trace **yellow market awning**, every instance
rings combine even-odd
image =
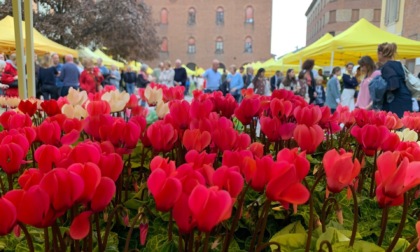
[[[34,42],[34,46],[35,52],[40,53],[50,53],[54,52],[62,56],[70,54],[74,56],[74,57],[78,57],[78,54],[76,50],[63,46],[51,40],[44,36],[39,32],[35,29],[33,29]],[[4,19],[0,20],[0,48],[1,50],[9,52],[15,49],[16,45],[15,46],[14,29],[14,24],[13,17],[7,15]],[[22,26],[23,30],[23,37],[25,40],[25,26],[23,22]]]
[[[351,61],[355,63],[363,56],[367,55],[372,57],[375,60],[377,60],[377,46],[382,43],[386,42],[390,42],[396,43],[398,47],[396,55],[397,59],[407,59],[420,57],[420,42],[399,36],[380,29],[366,20],[367,19],[361,19],[356,23],[345,31],[329,40],[319,44],[304,54],[304,58],[311,58],[315,59],[315,64],[320,65],[320,62],[330,62],[330,65],[335,65]]]
[[[93,53],[97,55],[97,58],[101,58],[103,62],[104,65],[109,66],[114,65],[120,68],[124,68],[124,63],[114,60],[103,52],[101,50],[97,49]]]

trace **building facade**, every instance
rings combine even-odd
[[[366,19],[379,27],[381,20],[381,16],[382,0],[313,0],[306,12],[307,22],[307,35],[306,44],[309,45],[317,40],[326,33],[330,33],[335,36],[344,31],[362,18]]]
[[[272,0],[227,0],[142,0],[151,6],[158,34],[161,39],[159,58],[148,63],[152,68],[162,61],[169,60],[173,62],[178,58],[192,70],[197,66],[205,68],[210,67],[212,60],[217,59],[226,67],[232,64],[241,65],[258,60],[263,61],[271,57],[271,33],[272,11]]]

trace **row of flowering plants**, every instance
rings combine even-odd
[[[195,90],[192,102],[183,100],[183,87],[168,88],[157,83],[139,91],[139,97],[148,103],[149,108],[141,107],[137,96],[119,92],[109,87],[94,95],[71,89],[67,97],[49,101],[27,100],[0,97],[0,103],[6,111],[0,115],[0,250],[9,251],[297,251],[417,251],[419,238],[420,150],[418,140],[420,129],[420,113],[406,113],[401,120],[395,114],[357,109],[352,112],[341,106],[332,115],[328,108],[309,105],[301,98],[286,90],[276,90],[270,97],[256,95],[250,90],[243,90],[244,100],[238,105],[231,95],[224,96],[218,92],[207,94]]]

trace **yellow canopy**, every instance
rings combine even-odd
[[[97,49],[93,53],[97,55],[97,58],[101,58],[102,60],[104,65],[109,66],[114,65],[120,68],[124,68],[124,63],[122,63],[118,61],[114,60],[103,52],[101,50]]]
[[[205,69],[200,67],[196,69],[195,74],[198,76],[200,76],[204,74],[205,70]]]
[[[35,52],[40,53],[49,53],[54,52],[62,56],[69,54],[73,55],[75,57],[79,56],[76,50],[63,46],[51,40],[44,36],[39,32],[35,29],[33,29],[34,42],[34,46]],[[4,19],[0,20],[0,49],[9,52],[16,48],[14,33],[15,35],[14,26],[14,22],[13,17],[7,15]],[[23,37],[25,40],[25,26],[23,21],[22,27],[23,29]]]
[[[356,23],[345,31],[331,39],[320,44],[315,48],[313,48],[305,54],[305,58],[314,58],[317,65],[319,60],[324,62],[329,61],[331,66],[340,63],[351,61],[355,63],[363,56],[367,55],[372,57],[375,60],[377,60],[377,46],[382,43],[387,42],[393,42],[397,44],[398,48],[396,57],[399,59],[406,59],[420,57],[420,42],[418,41],[408,39],[382,30],[364,19],[361,19]]]
[[[285,55],[283,58],[283,62],[287,64],[298,65],[300,65],[307,59],[305,58],[308,52],[309,52],[321,44],[333,38],[333,37],[330,33],[326,33],[326,34],[316,41],[315,42],[299,51]]]
[[[81,47],[78,51],[79,57],[82,58],[92,58],[95,62],[96,60],[99,56],[97,55],[92,51],[88,48],[86,47]]]

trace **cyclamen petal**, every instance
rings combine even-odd
[[[72,223],[70,227],[70,237],[75,240],[80,240],[84,238],[89,234],[90,228],[90,217],[93,213],[90,211],[85,211],[87,212],[83,212],[74,218]]]

